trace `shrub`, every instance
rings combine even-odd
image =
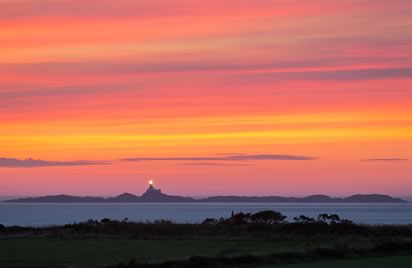
[[[257,212],[250,217],[252,222],[254,223],[269,224],[275,224],[282,223],[287,217],[282,214],[279,212],[269,210],[265,211]]]
[[[207,218],[201,223],[204,224],[214,225],[220,222],[218,221],[220,220],[218,220],[214,218]]]
[[[294,220],[296,223],[307,224],[314,223],[317,221],[313,218],[302,215],[298,216],[300,217],[295,217]]]
[[[247,224],[251,222],[251,214],[249,213],[245,213],[241,212],[239,213],[233,214],[229,219],[225,221],[225,223],[234,224]]]

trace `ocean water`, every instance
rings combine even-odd
[[[0,203],[0,224],[7,226],[17,225],[22,226],[42,226],[59,225],[84,221],[90,219],[99,220],[105,218],[121,220],[127,218],[131,221],[138,221],[143,222],[164,219],[179,223],[197,223],[209,217],[217,218],[230,216],[231,212],[255,212],[268,209],[278,211],[288,216],[287,220],[292,221],[294,217],[301,215],[316,217],[321,213],[334,213],[344,218],[352,220],[357,223],[376,224],[412,224],[412,203],[392,204],[353,204],[299,203],[176,203],[114,204],[24,204]]]

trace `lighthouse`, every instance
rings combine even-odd
[[[143,196],[149,196],[159,194],[161,194],[161,190],[159,189],[154,188],[154,182],[151,178],[148,182],[149,186],[145,193],[144,192]]]
[[[156,189],[154,186],[154,182],[151,178],[149,181],[148,179],[148,187],[146,191],[142,194],[141,198],[141,202],[191,202],[196,201],[192,198],[184,197],[169,195],[162,193],[160,189]]]

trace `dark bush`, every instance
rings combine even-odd
[[[171,225],[174,223],[172,221],[163,219],[158,219],[160,220],[156,220],[152,223],[156,224],[160,224]]]
[[[230,218],[225,221],[224,223],[237,225],[240,224],[247,224],[251,222],[251,214],[249,213],[245,213],[241,212],[239,213],[233,214]]]
[[[214,218],[207,218],[201,223],[204,224],[214,225],[219,223],[219,220],[218,220]]]
[[[302,215],[298,216],[300,217],[295,217],[294,220],[296,223],[307,224],[314,223],[317,221],[313,218]]]
[[[251,216],[250,218],[253,223],[270,224],[278,224],[283,222],[287,217],[282,214],[279,212],[267,210],[268,211],[264,211],[258,212],[252,215]]]
[[[110,220],[111,219],[105,218],[101,220],[100,223],[105,224],[109,223],[112,221]]]

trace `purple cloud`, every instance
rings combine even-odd
[[[32,158],[22,160],[13,158],[0,158],[0,168],[28,168],[41,167],[64,166],[77,166],[96,165],[100,165],[111,164],[107,162],[99,162],[79,160],[80,161],[54,161],[40,160],[30,159]]]
[[[307,156],[287,155],[262,154],[251,155],[242,154],[237,155],[232,155],[209,157],[144,157],[130,158],[120,159],[123,161],[137,162],[152,161],[199,161],[203,162],[208,161],[263,161],[267,160],[274,161],[284,160],[301,161],[314,160],[318,158],[314,157]]]
[[[371,162],[388,161],[388,162],[405,161],[409,161],[409,159],[399,158],[373,158],[369,159],[365,159],[364,161]]]
[[[207,162],[190,162],[186,163],[181,163],[177,165],[188,166],[253,166],[253,164],[239,163],[225,163]]]

